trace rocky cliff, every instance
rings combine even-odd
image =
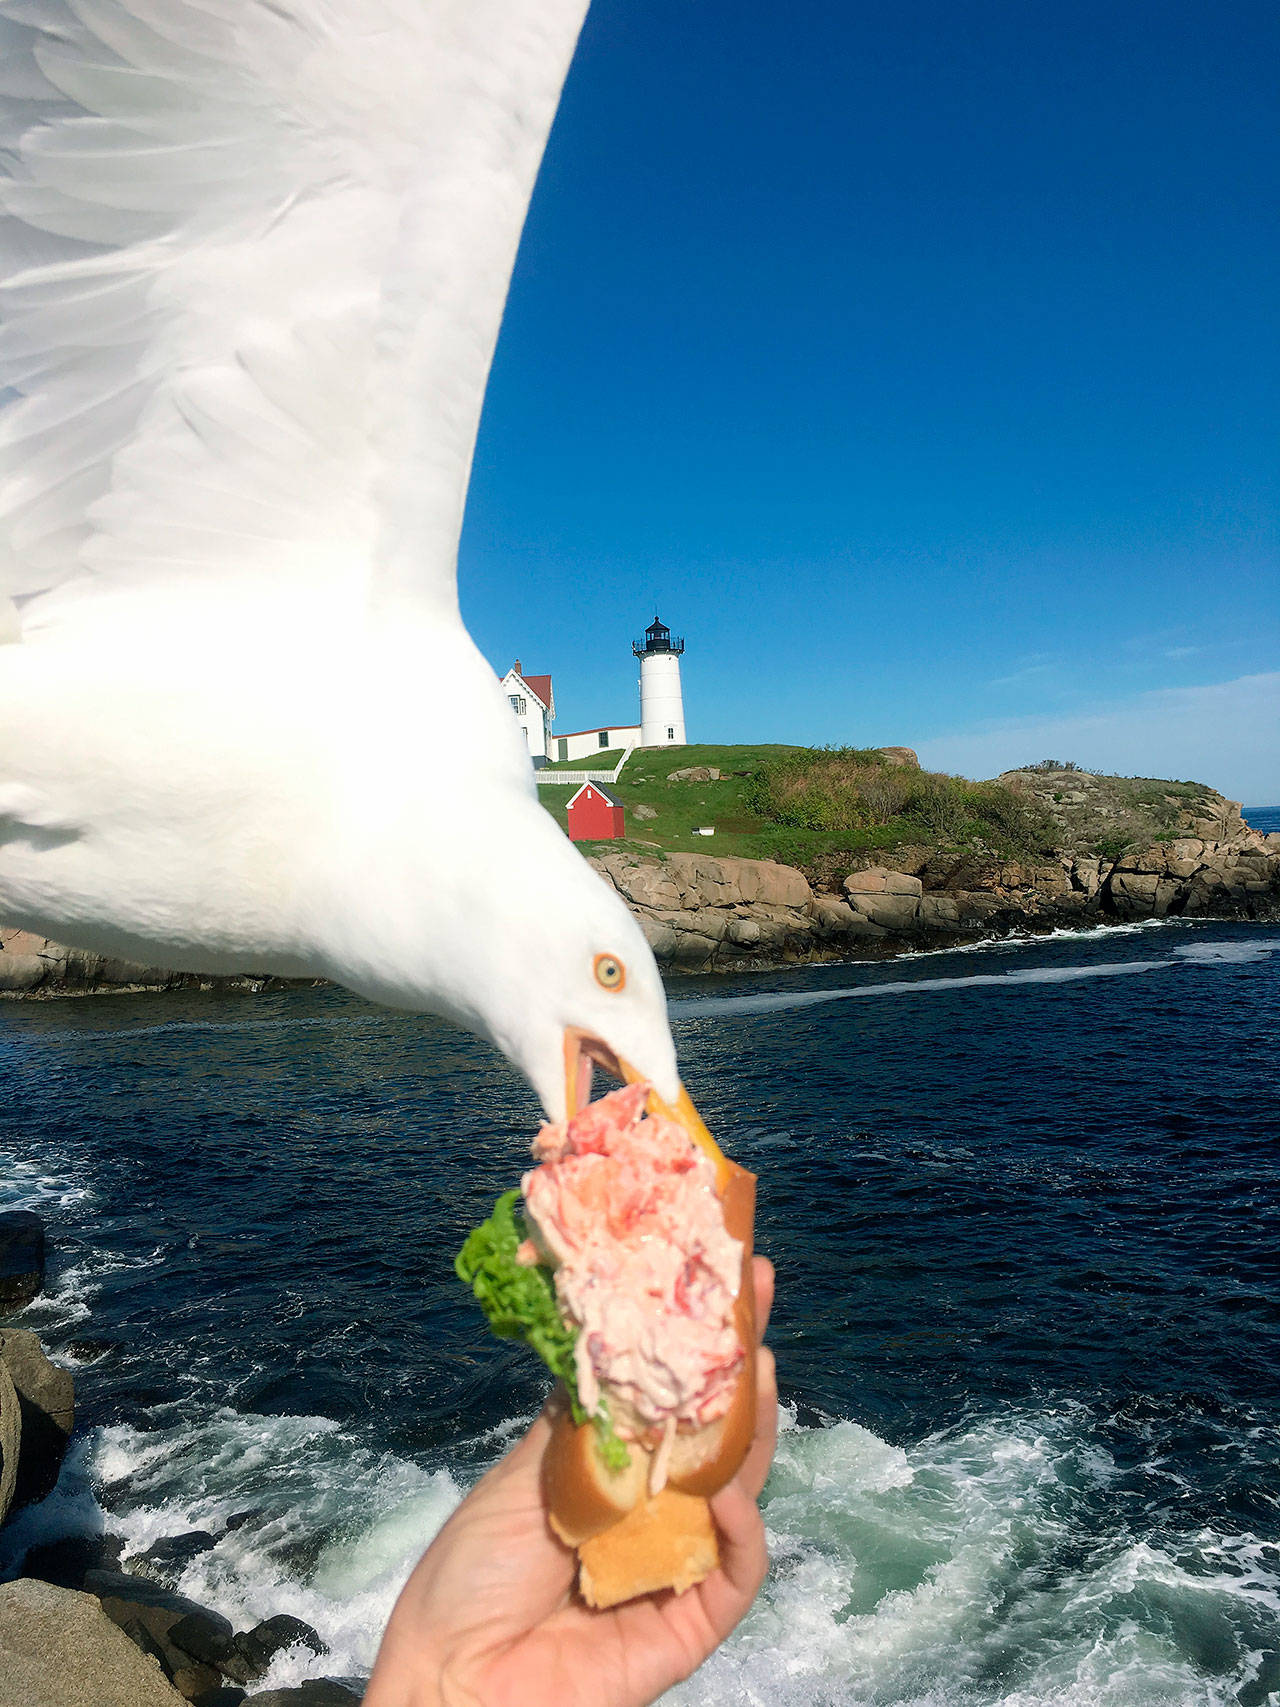
[[[684,970],[714,970],[888,954],[922,944],[942,946],[1020,930],[1178,916],[1280,920],[1280,834],[1260,835],[1243,820],[1240,805],[1197,785],[1099,777],[1073,770],[1039,770],[1004,774],[999,780],[1033,798],[1053,822],[1058,850],[1039,859],[1005,859],[976,846],[961,850],[909,844],[863,857],[826,857],[804,870],[770,861],[679,852],[649,856],[632,851],[597,854],[590,862],[636,913],[660,963]],[[0,930],[0,992],[18,994],[209,985],[255,988],[282,982],[248,975],[237,979],[201,979],[81,953],[17,930]]]
[[[829,859],[805,871],[768,862],[675,853],[658,860],[611,852],[591,861],[637,915],[659,961],[686,970],[721,969],[893,953],[905,947],[961,943],[1011,931],[1179,916],[1280,920],[1280,834],[1260,835],[1243,820],[1239,805],[1203,789],[1187,800],[1174,795],[1156,839],[1109,854],[1095,849],[1107,840],[1093,778],[1081,773],[1036,773],[1033,787],[1047,791],[1066,846],[1042,861],[1002,859],[978,849],[956,852],[911,845],[842,865]],[[1065,774],[1069,788],[1053,786]]]

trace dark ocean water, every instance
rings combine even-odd
[[[758,1240],[780,1271],[774,1343],[789,1422],[765,1503],[776,1565],[762,1599],[739,1635],[673,1701],[953,1706],[1280,1702],[1280,1143],[1277,1132],[1280,929],[1182,923],[1078,933],[863,965],[673,982],[673,1016],[686,1083],[724,1148],[761,1176]],[[465,1487],[540,1402],[538,1373],[523,1353],[486,1342],[450,1266],[458,1242],[518,1174],[538,1115],[531,1096],[491,1051],[431,1021],[380,1012],[337,990],[258,995],[146,995],[0,1004],[0,1205],[39,1208],[56,1240],[52,1290],[21,1318],[60,1352],[91,1338],[110,1348],[76,1367],[85,1438],[57,1494],[17,1526],[8,1560],[34,1535],[106,1523],[141,1548],[158,1536],[254,1513],[189,1568],[183,1587],[239,1619],[290,1610],[319,1626],[334,1654],[281,1660],[272,1679],[366,1669],[398,1583]]]

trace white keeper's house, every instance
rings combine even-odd
[[[531,758],[547,760],[553,758],[551,730],[555,715],[553,686],[550,674],[523,675],[520,659],[516,659],[513,665],[502,679],[502,687],[524,732]]]
[[[557,736],[553,738],[554,757],[557,761],[590,760],[602,751],[637,746],[640,738],[640,724],[603,726]]]
[[[613,724],[553,735],[555,708],[551,674],[525,674],[518,658],[502,679],[502,688],[523,731],[535,769],[549,762],[590,764],[600,753],[686,744],[679,662],[685,646],[683,638],[675,638],[656,615],[642,639],[633,643],[632,651],[640,663],[640,723],[624,725]]]

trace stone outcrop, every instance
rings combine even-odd
[[[733,969],[893,953],[905,947],[957,943],[1019,930],[1168,916],[1280,919],[1280,834],[1260,835],[1242,819],[1240,806],[1199,785],[1103,777],[1063,768],[1006,773],[999,781],[1032,797],[1057,824],[1060,851],[1038,860],[1002,858],[981,848],[942,851],[935,846],[902,846],[862,858],[826,854],[804,871],[774,862],[687,852],[612,851],[593,856],[590,862],[635,913],[659,961],[677,970]],[[88,988],[206,986],[262,988],[287,982],[268,978],[207,979],[155,971],[76,953],[14,931],[0,931],[0,991],[39,993]],[[882,750],[907,765],[915,756],[906,748]],[[654,814],[639,806],[635,818]]]
[[[0,1315],[17,1310],[33,1300],[43,1288],[45,1267],[45,1247],[44,1228],[39,1216],[31,1211],[0,1212]]]
[[[1243,821],[1238,805],[1201,792],[1166,838],[1118,855],[1068,851],[1040,861],[1004,859],[982,851],[953,852],[906,846],[842,870],[829,861],[807,873],[771,862],[683,853],[647,858],[628,852],[602,854],[590,862],[632,908],[660,962],[680,970],[726,969],[892,953],[904,947],[967,941],[1011,931],[1155,917],[1280,918],[1280,834],[1262,836]]]
[[[21,930],[0,929],[0,991],[19,993],[33,992],[47,986],[63,988],[92,988],[104,985],[155,987],[167,987],[187,981],[184,976],[122,960],[67,948],[49,940]]]
[[[110,989],[155,989],[198,988],[245,989],[282,988],[305,980],[289,980],[250,972],[230,977],[174,972],[122,959],[70,948],[25,931],[0,927],[0,994],[29,995]]]
[[[813,927],[807,911],[813,899],[809,883],[799,870],[772,862],[676,853],[659,860],[642,860],[628,853],[607,853],[590,862],[633,909],[658,959],[675,966],[698,970],[725,959],[803,959]]]
[[[90,1569],[83,1578],[86,1591],[97,1596],[108,1619],[153,1659],[183,1697],[198,1703],[225,1686],[245,1686],[262,1677],[277,1654],[297,1645],[318,1656],[326,1650],[313,1627],[285,1613],[262,1621],[250,1630],[237,1632],[229,1620],[165,1586],[127,1569]]]
[[[74,1420],[74,1386],[71,1374],[48,1361],[35,1334],[27,1330],[0,1329],[0,1523],[10,1513],[44,1498],[55,1486]]]
[[[175,1690],[156,1663],[105,1617],[96,1598],[25,1577],[0,1586],[0,1707],[148,1707],[183,1707],[184,1698]]]

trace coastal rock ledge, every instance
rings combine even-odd
[[[683,971],[734,970],[836,959],[877,958],[920,946],[948,946],[1025,931],[1170,917],[1280,920],[1280,833],[1262,835],[1244,822],[1240,805],[1199,787],[1166,798],[1168,828],[1152,839],[1152,822],[1117,806],[1105,779],[1072,770],[1005,773],[999,780],[1039,801],[1056,827],[1057,850],[1038,859],[1005,859],[976,846],[966,851],[910,844],[863,855],[828,855],[802,869],[771,861],[683,852],[648,855],[628,850],[596,852],[588,861],[632,909],[661,964]],[[40,996],[96,990],[189,987],[278,988],[288,981],[248,974],[235,978],[204,978],[103,960],[12,929],[0,929],[0,994]]]
[[[892,954],[906,947],[959,944],[1014,932],[1178,916],[1280,920],[1280,834],[1263,836],[1244,823],[1236,803],[1224,802],[1224,812],[1213,821],[1184,826],[1196,830],[1113,856],[1064,852],[1044,861],[1006,860],[984,853],[901,847],[854,867],[801,870],[771,862],[674,852],[661,859],[609,852],[590,861],[635,913],[659,961],[681,971],[718,970]]]

